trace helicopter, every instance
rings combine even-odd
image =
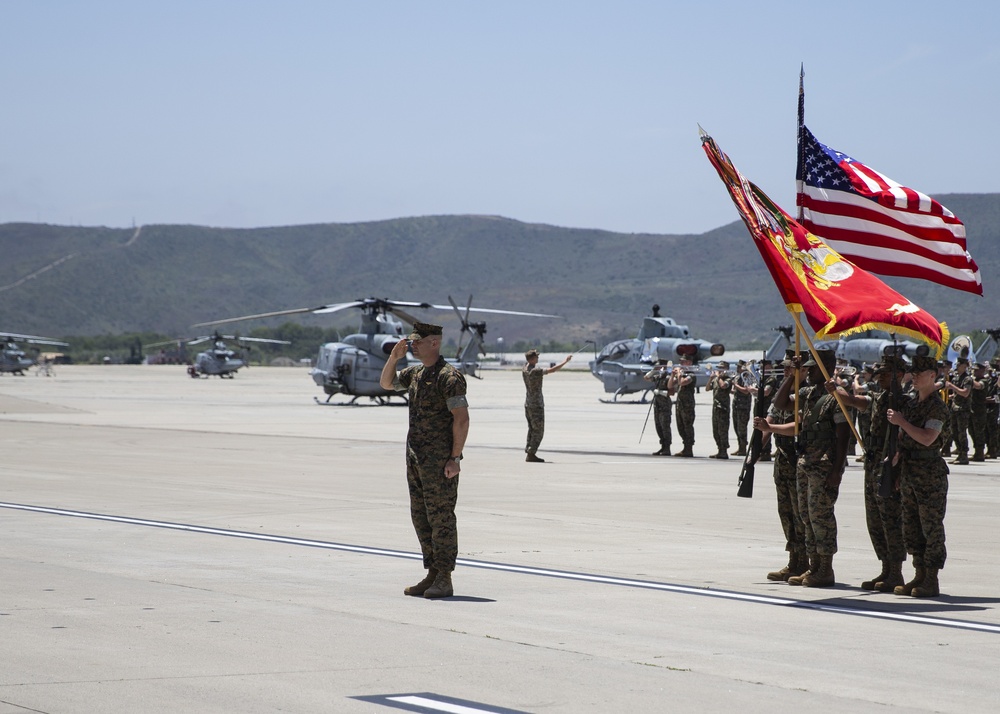
[[[0,343],[2,347],[0,351],[0,374],[9,373],[23,376],[26,371],[36,364],[34,360],[26,356],[23,350],[18,346],[17,341],[33,344],[60,346],[67,347],[68,343],[55,340],[51,338],[11,333],[0,333]]]
[[[232,379],[237,371],[247,365],[245,358],[227,347],[224,340],[236,340],[244,347],[247,342],[269,343],[276,344],[292,344],[288,341],[262,338],[242,337],[234,335],[221,335],[217,330],[213,335],[173,341],[150,344],[144,347],[149,348],[170,344],[178,344],[182,342],[192,346],[211,340],[213,341],[212,349],[201,352],[196,357],[193,364],[188,366],[187,373],[193,378],[215,376]]]
[[[617,340],[605,345],[589,364],[592,374],[603,383],[605,392],[614,394],[612,401],[617,401],[622,395],[648,391],[652,386],[642,378],[650,368],[660,360],[670,361],[688,358],[695,365],[706,358],[723,356],[725,349],[724,345],[690,337],[689,328],[685,325],[679,325],[672,318],[661,316],[659,305],[652,305],[652,316],[644,317],[637,338]],[[693,366],[689,370],[696,378],[697,387],[702,387],[707,384],[711,371]]]
[[[372,297],[308,308],[299,308],[201,323],[194,327],[212,326],[231,322],[305,313],[329,314],[348,309],[359,309],[361,313],[360,332],[346,336],[342,341],[326,343],[320,346],[315,366],[310,372],[311,377],[327,396],[325,402],[314,396],[316,404],[331,404],[332,397],[339,394],[351,397],[349,404],[355,404],[360,397],[366,397],[380,405],[389,405],[394,397],[406,402],[405,396],[382,388],[379,383],[382,370],[394,345],[409,334],[403,322],[411,324],[420,321],[405,311],[411,309],[453,310],[458,316],[462,325],[456,358],[445,359],[467,375],[478,378],[479,354],[485,354],[483,339],[486,332],[485,322],[471,323],[468,318],[470,312],[476,312],[535,317],[558,317],[553,315],[471,307],[471,295],[463,316],[454,300],[449,296],[450,305],[438,305],[424,302],[400,301]],[[470,338],[463,350],[462,343],[467,332]],[[400,369],[408,365],[405,358],[399,362]]]

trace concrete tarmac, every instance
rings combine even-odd
[[[698,395],[696,459],[649,456],[658,447],[652,422],[639,443],[648,404],[601,404],[601,384],[587,373],[563,371],[545,378],[546,428],[541,464],[524,463],[523,384],[515,371],[486,372],[484,380],[470,380],[471,432],[463,463],[459,502],[460,563],[455,575],[456,597],[436,602],[402,596],[402,589],[424,576],[409,518],[403,461],[406,407],[317,406],[312,397],[322,395],[303,369],[250,368],[230,380],[188,378],[180,366],[64,366],[52,377],[0,377],[0,712],[493,712],[1000,712],[1000,528],[1000,463],[952,466],[946,527],[949,553],[939,598],[920,600],[862,591],[858,585],[879,571],[864,524],[861,465],[852,460],[841,488],[835,589],[807,589],[769,582],[764,575],[786,563],[769,464],[758,465],[754,499],[736,498],[740,460],[714,461],[708,394]]]

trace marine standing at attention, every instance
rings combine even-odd
[[[673,393],[669,388],[670,374],[670,369],[665,359],[661,361],[644,375],[644,380],[652,382],[654,386],[654,392],[652,408],[656,431],[661,447],[651,455],[671,456],[671,448],[672,438],[671,425],[673,404],[671,398]]]
[[[750,372],[745,361],[739,360],[737,366],[737,374],[733,381],[732,414],[733,427],[737,440],[737,450],[730,455],[739,456],[747,456],[747,427],[750,419],[753,393],[750,387],[742,383]]]
[[[728,372],[729,366],[728,361],[719,361],[717,369],[709,380],[707,389],[712,391],[713,395],[712,423],[713,427],[713,436],[718,450],[716,454],[708,456],[709,458],[728,459],[731,396],[733,387],[733,379]]]
[[[522,376],[526,390],[525,413],[528,424],[528,430],[526,444],[526,462],[543,463],[544,459],[538,457],[536,453],[544,435],[544,401],[542,391],[542,380],[544,376],[559,370],[566,366],[573,356],[569,354],[562,363],[544,369],[537,366],[539,355],[538,350],[530,349],[525,354],[526,363],[522,371]]]
[[[691,371],[692,361],[684,355],[681,359],[681,367],[674,369],[668,382],[669,389],[676,394],[676,415],[677,429],[683,444],[683,449],[674,455],[681,457],[693,457],[695,406],[696,377]]]
[[[947,500],[949,468],[941,455],[941,433],[949,412],[938,394],[935,379],[937,367],[935,360],[928,356],[915,356],[910,367],[915,391],[899,410],[889,410],[886,417],[890,423],[899,426],[898,456],[900,467],[899,481],[902,501],[904,540],[915,570],[914,579],[894,589],[894,594],[918,597],[935,597],[939,595],[938,571],[944,567],[946,556],[944,522]]]
[[[799,405],[802,415],[797,447],[799,457],[796,466],[796,474],[800,516],[804,527],[806,548],[810,563],[808,570],[802,575],[788,578],[788,584],[810,587],[830,587],[836,583],[832,563],[838,548],[835,508],[846,463],[849,426],[831,391],[837,387],[833,379],[825,383],[823,373],[812,356],[803,366],[809,367],[809,385],[799,390]],[[772,403],[777,410],[786,411],[794,409],[794,399],[790,398],[790,380],[784,380]],[[794,434],[794,424],[768,424],[764,419],[754,418],[754,428],[786,436]],[[834,372],[835,358],[833,351],[818,351],[828,374]]]
[[[409,403],[409,427],[406,443],[406,468],[412,522],[418,538],[427,575],[420,583],[403,589],[405,595],[433,598],[453,596],[452,572],[455,567],[458,550],[456,507],[462,454],[469,430],[469,418],[465,376],[440,356],[442,330],[440,326],[417,322],[409,337],[395,344],[381,374],[380,385],[386,390],[407,391]],[[421,364],[407,367],[397,374],[395,365],[406,356],[408,344]]]
[[[956,374],[945,381],[944,387],[951,391],[951,435],[954,440],[957,458],[950,462],[954,464],[963,465],[969,464],[968,451],[969,451],[968,434],[971,412],[971,397],[973,378],[968,372],[969,363],[967,358],[959,357],[957,361]]]

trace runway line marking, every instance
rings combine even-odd
[[[453,698],[431,693],[413,693],[407,694],[362,696],[349,697],[356,700],[379,704],[390,707],[415,712],[431,714],[438,712],[444,712],[448,714],[528,714],[524,711],[496,707],[475,702]]]
[[[455,564],[467,567],[609,585],[628,587],[770,605],[789,607],[886,620],[952,628],[995,634],[1000,634],[1000,625],[972,621],[943,618],[862,608],[856,608],[822,602],[807,601],[651,581],[478,560],[459,558]],[[422,554],[396,550],[211,527],[23,504],[0,502],[0,508],[179,531],[349,552],[417,560],[422,560]]]

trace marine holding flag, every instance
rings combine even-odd
[[[946,326],[928,313],[872,275],[854,265],[793,219],[741,174],[709,135],[703,135],[702,146],[726,186],[757,247],[788,310],[795,314],[803,312],[818,339],[833,338],[870,329],[881,329],[919,339],[934,347],[940,356],[949,338]]]

